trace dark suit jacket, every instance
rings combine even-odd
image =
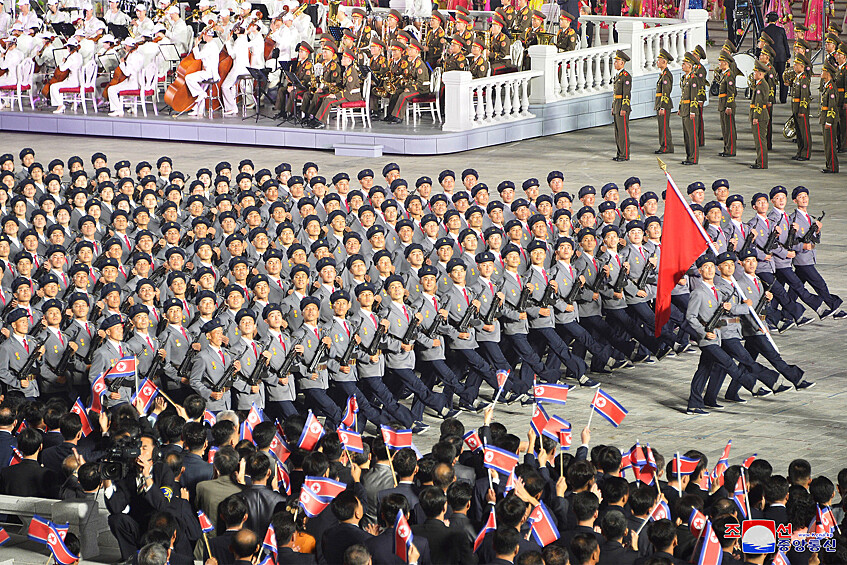
[[[681,524],[676,527],[677,539],[677,546],[675,549],[674,554],[678,559],[688,560],[695,548],[696,538],[691,534],[689,526],[686,524]]]
[[[242,495],[247,505],[248,511],[248,518],[245,526],[253,531],[262,535],[268,528],[272,516],[277,508],[284,508],[286,498],[279,493],[264,485],[252,485],[242,490]]]
[[[436,519],[427,519],[423,524],[411,526],[416,539],[420,537],[426,538],[430,547],[432,564],[437,565],[448,565],[452,564],[473,565],[476,561],[473,551],[472,545],[463,532],[454,530],[449,527],[440,520]]]
[[[180,480],[180,485],[189,490],[189,500],[194,503],[197,484],[203,481],[209,480],[213,478],[213,466],[204,460],[199,456],[184,450],[183,455],[183,466],[184,470]]]
[[[764,32],[774,40],[773,48],[776,54],[775,61],[784,62],[788,60],[791,49],[788,42],[785,30],[781,27],[774,23],[770,23],[764,28]]]
[[[278,552],[277,565],[315,565],[316,561],[312,554],[303,554],[295,552],[289,547],[280,547]]]
[[[688,562],[676,558],[669,554],[665,552],[655,552],[648,556],[640,557],[634,561],[634,565],[643,565],[652,559],[658,557],[664,558],[674,565],[687,565]],[[723,560],[722,565],[726,565],[726,553]]]
[[[625,547],[621,543],[614,541],[606,541],[600,545],[600,558],[597,565],[631,565],[638,556],[637,552]]]
[[[373,563],[380,565],[404,565],[404,562],[397,557],[394,551],[394,531],[393,527],[381,533],[380,535],[371,537],[365,541],[365,546],[371,554]],[[416,537],[413,542],[420,554],[418,565],[432,565],[430,550],[429,544],[425,538],[420,538]]]
[[[405,496],[412,510],[410,520],[410,524],[418,524],[423,523],[425,517],[419,505],[419,500],[417,495],[418,489],[414,484],[405,483],[401,483],[396,487],[390,488],[379,492],[377,498],[379,503],[386,496],[390,494],[401,494]],[[376,511],[378,513],[378,505]]]
[[[43,433],[42,438],[43,436],[42,450],[45,450],[49,448],[60,444],[64,442],[64,440],[61,434],[57,429],[53,431],[48,431]]]
[[[493,547],[493,532],[489,532],[485,537],[477,552],[477,556],[480,563],[488,563],[493,562],[496,556]],[[534,551],[541,552],[541,547],[537,544],[533,538],[525,539],[523,533],[519,539],[518,553],[516,558],[525,553]]]
[[[234,555],[229,548],[236,530],[231,531],[224,531],[219,535],[209,539],[209,548],[211,551],[211,556],[217,559],[218,565],[234,565],[236,560]]]
[[[316,548],[317,554],[317,560],[319,564],[333,565],[342,563],[345,551],[351,546],[357,544],[364,544],[368,539],[373,537],[371,534],[354,525],[346,523],[339,523],[325,531]]]
[[[450,529],[464,533],[466,537],[471,543],[472,546],[477,534],[477,530],[469,519],[466,514],[453,513],[450,519]]]
[[[65,442],[43,450],[40,457],[42,464],[48,469],[58,474],[62,475],[62,465],[64,461],[72,452],[76,445],[66,442]]]
[[[15,465],[0,469],[0,494],[27,497],[52,498],[58,498],[59,488],[61,484],[60,476],[45,468],[36,461],[26,459]]]
[[[561,532],[560,538],[554,543],[563,547],[569,550],[570,544],[574,537],[579,534],[589,534],[594,535],[597,540],[598,544],[602,546],[605,541],[601,534],[597,532],[592,528],[585,526],[578,526],[574,529],[568,530]]]
[[[457,463],[454,466],[454,473],[457,481],[463,481],[469,484],[473,485],[476,479],[476,474],[473,468],[468,466]]]
[[[11,459],[12,449],[17,446],[16,439],[12,434],[6,431],[0,431],[0,468],[6,467]]]
[[[765,519],[774,521],[777,525],[789,523],[789,520],[785,505],[772,505],[765,509],[763,515]]]

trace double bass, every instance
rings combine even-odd
[[[165,103],[178,113],[182,113],[192,108],[196,99],[189,91],[185,79],[186,75],[202,70],[202,62],[195,57],[192,50],[182,60],[178,66],[174,80],[168,87],[164,96]],[[220,91],[222,84],[232,67],[233,61],[225,47],[220,51],[218,73],[220,78],[215,87]],[[210,99],[213,111],[221,108],[216,96]],[[201,37],[214,27],[212,23],[197,36]]]

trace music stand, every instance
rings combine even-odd
[[[61,47],[52,50],[55,66],[57,68],[60,66],[61,62],[69,55],[70,51],[67,47]]]
[[[254,89],[253,96],[256,107],[256,111],[255,114],[242,118],[242,121],[254,117],[257,124],[260,117],[265,117],[270,118],[272,117],[261,114],[261,104],[262,98],[267,96],[267,86],[270,80],[268,69],[261,69],[248,67],[247,70],[254,81]]]
[[[107,26],[110,33],[119,41],[126,39],[129,35],[129,30],[127,26],[119,25],[111,23],[108,23]]]
[[[119,66],[119,61],[117,55],[113,53],[106,53],[98,57],[98,61],[101,67],[106,73],[111,72]]]
[[[175,45],[170,43],[161,43],[158,44],[160,52],[165,60],[170,63],[177,63],[181,61],[180,55]]]
[[[55,23],[51,25],[56,33],[65,37],[70,37],[74,35],[76,31],[75,27],[69,23]]]
[[[343,35],[343,29],[338,26],[328,26],[328,32],[332,35],[336,42],[340,42]]]

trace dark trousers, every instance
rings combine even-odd
[[[703,392],[707,385],[710,392],[714,390],[714,394],[711,398],[707,392],[707,399],[712,404],[716,403],[716,397],[722,381],[715,386],[711,381],[714,374],[713,369],[716,365],[733,378],[741,381],[744,387],[751,391],[756,379],[742,367],[736,365],[731,356],[726,353],[718,344],[700,345],[701,354],[697,369],[692,379],[688,404],[688,408],[705,408]]]
[[[338,407],[328,395],[326,390],[318,388],[303,389],[307,407],[311,409],[317,416],[322,416],[326,417],[325,428],[332,430],[336,429],[342,417],[342,413]]]
[[[825,281],[817,270],[815,265],[795,265],[794,269],[797,276],[803,283],[807,283],[812,287],[819,298],[831,309],[835,309],[841,306],[843,300],[836,295],[831,294]]]
[[[613,118],[617,152],[616,157],[624,159],[629,159],[629,140],[628,117],[628,113],[622,117],[619,111],[615,111]]]
[[[434,392],[426,387],[412,369],[399,369],[390,368],[386,371],[393,384],[401,389],[405,388],[413,393],[415,397],[412,406],[411,412],[415,421],[420,421],[423,415],[424,406],[427,406],[439,413],[441,413],[447,404],[445,396]]]
[[[405,429],[411,428],[414,418],[410,410],[404,406],[398,403],[395,397],[391,393],[380,377],[364,377],[359,382],[360,388],[368,396],[371,401],[379,401],[382,405],[382,409],[394,420],[402,424]]]
[[[513,371],[513,368],[504,355],[499,343],[488,341],[478,341],[479,353],[496,371],[499,370]],[[516,394],[524,394],[530,387],[516,378],[509,378],[504,385],[503,393],[512,392]]]
[[[780,283],[788,286],[787,295],[789,301],[796,301],[797,297],[814,310],[817,311],[824,302],[821,297],[811,293],[806,289],[803,282],[791,267],[777,268],[774,274]]]
[[[704,106],[703,102],[698,102],[697,131],[697,142],[700,147],[705,146],[704,127],[704,123],[703,110]]]
[[[480,353],[473,349],[453,349],[454,358],[456,362],[460,364],[463,372],[468,368],[470,372],[464,386],[466,389],[465,394],[459,396],[465,401],[472,404],[478,396],[480,386],[483,381],[487,383],[496,391],[497,387],[497,382],[495,374],[495,370],[489,363]]]
[[[531,343],[540,357],[545,346],[549,346],[549,352],[547,362],[545,366],[549,375],[555,374],[557,381],[561,365],[564,364],[567,370],[567,376],[572,378],[579,379],[585,375],[587,368],[585,361],[579,357],[571,354],[567,344],[559,335],[553,327],[547,328],[530,329]]]
[[[805,310],[795,299],[791,299],[782,284],[773,283],[777,278],[774,273],[766,272],[756,273],[760,279],[765,283],[766,287],[770,285],[770,291],[773,295],[775,300],[781,307],[783,319],[793,319],[795,322],[801,318]],[[789,267],[787,270],[792,271]]]
[[[761,354],[775,369],[794,385],[798,384],[802,380],[804,373],[802,369],[795,365],[788,364],[774,348],[766,336],[760,334],[745,338],[745,348],[754,360]]]
[[[686,293],[685,294],[671,295],[671,303],[670,322],[677,328],[676,343],[683,345],[687,345],[693,339],[695,339],[696,333],[690,325],[685,319],[685,314],[690,296],[690,294]]]
[[[647,333],[640,323],[630,316],[625,308],[606,310],[605,314],[607,319],[611,325],[616,327],[643,345],[655,355],[660,351],[662,345],[658,339]]]
[[[632,356],[639,347],[630,337],[620,332],[615,331],[603,317],[599,316],[581,316],[580,321],[580,325],[587,329],[591,334],[594,339],[600,343],[608,343],[628,358]]]
[[[590,352],[592,357],[591,361],[590,370],[594,372],[599,371],[604,369],[613,354],[613,348],[608,344],[602,344],[593,338],[592,334],[575,321],[564,324],[556,324],[556,331],[565,342],[572,342],[572,353],[578,357],[584,359],[586,352]],[[619,351],[616,359],[623,359],[624,357]]]
[[[657,118],[659,139],[659,150],[665,153],[674,153],[672,134],[672,131],[669,124],[671,110],[665,110],[664,114],[657,114]]]
[[[741,340],[736,338],[722,340],[721,348],[733,358],[757,380],[761,382],[770,389],[774,389],[779,378],[779,374],[772,370],[765,367],[756,361],[745,348]],[[714,380],[718,383],[714,391],[708,390],[707,393],[707,400],[713,399],[716,401],[719,390],[726,373],[716,366],[712,371],[720,371],[720,376]],[[733,379],[726,391],[726,398],[735,398],[742,387],[742,383],[737,379]],[[714,392],[714,398],[710,395]]]
[[[388,421],[381,412],[376,409],[358,387],[356,381],[333,381],[330,391],[333,398],[338,406],[346,406],[347,399],[351,396],[355,396],[359,409],[359,415],[362,417],[357,419],[357,431],[361,432],[365,427],[368,420],[378,427],[383,424],[387,424]]]
[[[642,302],[628,305],[626,309],[631,316],[637,321],[640,321],[643,326],[650,336],[655,336],[655,314],[647,302]],[[677,342],[671,331],[671,325],[665,324],[658,339],[667,346],[671,347]]]
[[[140,548],[139,543],[141,535],[141,530],[136,520],[126,514],[120,513],[108,515],[108,523],[112,533],[118,541],[122,561],[128,559],[137,553]]]
[[[786,61],[774,61],[774,66],[776,77],[778,81],[777,85],[779,102],[782,104],[786,103],[788,92],[788,85],[785,84],[783,80],[783,75],[786,65]]]
[[[264,412],[272,420],[278,420],[281,422],[288,417],[299,413],[293,401],[278,401],[266,400]]]
[[[476,385],[476,391],[474,391],[460,381],[456,374],[443,358],[442,360],[420,361],[421,365],[421,378],[425,384],[431,388],[440,380],[444,385],[444,392],[447,397],[447,405],[452,406],[454,394],[467,403],[473,403],[479,388],[479,384]]]
[[[772,151],[772,131],[774,119],[769,119],[767,123],[766,133],[767,141],[767,149]],[[767,104],[768,115],[773,118],[773,104]]]
[[[520,363],[519,379],[521,383],[521,388],[526,387],[526,391],[532,385],[534,375],[536,375],[546,382],[556,382],[560,375],[559,371],[549,371],[542,362],[542,361],[532,346],[529,342],[527,334],[515,334],[507,336],[510,345],[515,356],[515,361],[511,364],[516,367],[519,361]]]

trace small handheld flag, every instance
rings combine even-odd
[[[482,449],[482,442],[478,432],[478,430],[471,430],[465,434],[463,438],[465,443],[471,451],[476,451]]]
[[[317,443],[325,434],[324,428],[320,422],[311,410],[309,410],[307,419],[300,437],[297,444],[297,448],[308,451],[313,450]]]
[[[341,421],[342,426],[347,429],[357,430],[357,416],[359,409],[355,395],[350,395],[347,400],[345,411]]]
[[[474,548],[473,550],[475,554],[481,545],[484,539],[487,534],[496,530],[496,519],[494,511],[490,511],[487,519],[481,531],[477,535],[474,541]]]
[[[381,430],[382,436],[386,446],[388,448],[397,450],[412,447],[412,430],[396,430],[390,426],[382,425]]]
[[[99,414],[102,410],[102,396],[108,392],[108,387],[102,372],[94,382],[93,382],[91,387],[92,393],[91,405],[90,410]]]
[[[153,381],[149,379],[145,379],[139,386],[139,389],[130,402],[134,405],[137,399],[141,399],[142,403],[142,410],[145,414],[149,411],[155,398],[159,394],[159,389]]]
[[[276,431],[268,450],[282,463],[286,461],[290,455],[290,448],[280,433]]]
[[[628,413],[620,404],[609,395],[600,389],[597,390],[591,404],[592,408],[607,420],[615,427],[618,427]]]
[[[731,438],[727,443],[720,458],[717,463],[712,473],[712,480],[720,486],[722,486],[724,482],[724,474],[730,465],[728,460],[732,442]]]
[[[519,460],[518,455],[503,449],[494,446],[484,445],[484,465],[486,468],[493,469],[504,475],[508,476],[513,471]]]
[[[329,504],[331,500],[330,498],[319,496],[306,485],[304,484],[301,489],[299,499],[299,504],[308,517],[313,518],[321,513]]]
[[[6,532],[4,528],[0,527],[0,546],[4,545],[9,541],[10,537],[8,533]]]
[[[197,514],[201,529],[205,533],[211,532],[215,530],[214,526],[207,516],[202,510],[198,510]]]
[[[268,529],[263,540],[262,546],[264,550],[268,551],[274,555],[277,555],[278,551],[277,543],[274,529],[273,524],[270,524]]]
[[[215,425],[216,421],[216,418],[214,414],[208,410],[204,410],[203,421],[203,422],[211,427]]]
[[[264,420],[264,416],[262,410],[253,402],[245,420],[249,424],[251,429],[253,429]]]
[[[346,484],[329,478],[310,476],[305,476],[304,484],[316,495],[333,499],[347,488]]]
[[[719,541],[713,529],[711,522],[707,521],[705,527],[701,549],[697,565],[720,565],[723,557],[723,552]]]
[[[677,454],[672,461],[672,473],[682,475],[690,475],[694,473],[699,463],[699,459],[695,458],[687,457]]]
[[[662,501],[655,506],[652,511],[649,517],[649,521],[652,521],[671,518],[671,513],[669,507],[666,502]]]
[[[79,560],[79,556],[73,554],[64,543],[64,537],[68,531],[62,532],[57,529],[56,525],[51,522],[49,525],[49,531],[47,539],[47,544],[50,549],[57,564],[62,565],[71,565]]]
[[[411,528],[402,510],[398,510],[397,516],[395,522],[395,555],[404,562],[408,562],[409,553],[413,542],[413,536]]]
[[[357,453],[364,453],[364,447],[361,434],[358,433],[352,430],[344,430],[339,428],[337,431],[340,441],[344,449]]]
[[[542,435],[546,436],[558,442],[560,431],[571,431],[571,425],[567,420],[555,415],[549,419],[547,424],[542,432]]]
[[[692,535],[696,538],[700,537],[706,525],[707,517],[696,508],[693,507],[688,519],[689,525],[689,529]]]
[[[533,537],[540,547],[545,547],[559,538],[560,534],[548,510],[543,502],[539,502],[528,518],[531,526],[531,532]]]
[[[12,466],[18,464],[24,460],[24,456],[17,447],[13,447],[9,462],[8,461],[8,466]]]
[[[541,436],[549,421],[549,417],[542,405],[535,403],[534,406],[530,424],[531,427],[537,436]]]
[[[135,356],[124,356],[113,366],[104,373],[104,377],[109,379],[134,377],[137,364]]]
[[[93,429],[89,419],[87,411],[82,403],[81,399],[77,398],[76,402],[70,407],[70,412],[78,414],[82,424],[82,433],[84,437],[92,433]]]
[[[535,400],[537,402],[543,402],[564,405],[566,404],[568,393],[571,387],[565,384],[535,384],[533,388]]]

